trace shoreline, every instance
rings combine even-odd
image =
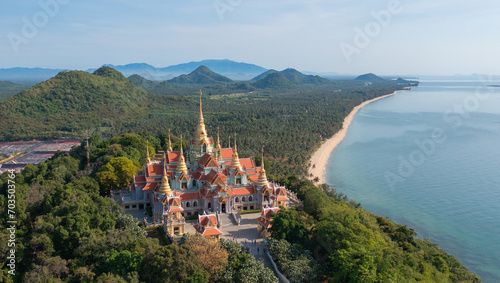
[[[394,95],[398,92],[404,90],[398,90],[394,92],[386,95],[380,96],[370,100],[365,101],[353,108],[353,109],[345,118],[343,122],[342,128],[337,132],[330,138],[323,142],[319,148],[313,154],[310,159],[310,165],[308,172],[309,173],[308,178],[310,180],[314,180],[314,178],[319,177],[319,182],[313,182],[317,185],[325,182],[326,168],[329,158],[335,149],[345,137],[348,129],[356,113],[362,108],[368,104],[381,99]],[[309,177],[311,173],[313,176]],[[313,164],[315,166],[313,169]]]

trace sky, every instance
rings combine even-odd
[[[303,0],[221,0],[195,1],[149,0],[145,1],[111,0],[41,0],[37,1],[19,0],[15,1],[3,1],[0,11],[0,68],[29,67],[80,69],[96,68],[104,64],[122,65],[130,63],[146,63],[158,67],[207,59],[226,59],[260,65],[265,68],[281,70],[289,67],[304,71],[345,74],[375,73],[381,75],[410,75],[499,74],[500,51],[500,1],[494,0],[473,1],[457,0]]]

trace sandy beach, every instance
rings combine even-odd
[[[368,100],[353,108],[353,109],[344,120],[342,128],[329,139],[322,143],[320,147],[312,156],[310,160],[311,167],[309,169],[309,174],[314,175],[308,179],[312,180],[318,176],[320,180],[319,183],[325,183],[325,171],[328,160],[331,154],[338,144],[343,140],[346,135],[349,126],[353,118],[357,111],[366,105],[373,102],[393,95],[399,91],[395,91],[394,93],[389,94],[375,98],[371,100]]]

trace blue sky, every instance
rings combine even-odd
[[[0,10],[0,68],[19,67],[35,67],[85,69],[108,64],[147,63],[157,67],[206,59],[226,59],[257,64],[266,68],[283,69],[289,67],[304,71],[329,72],[356,74],[371,72],[382,75],[444,75],[480,73],[499,74],[500,52],[500,19],[500,2],[492,0],[477,1],[449,0],[385,0],[381,1],[339,0],[311,0],[305,1],[283,0],[242,0],[176,1],[162,0],[134,1],[116,0],[106,1],[46,0],[34,1],[4,1]],[[57,3],[57,9],[45,11],[39,3]],[[390,16],[390,20],[386,17],[378,21],[375,14]],[[36,31],[25,28],[32,23]]]

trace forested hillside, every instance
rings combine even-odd
[[[83,132],[85,128],[102,126],[103,124],[117,122],[126,123],[144,116],[146,109],[153,104],[154,98],[150,93],[134,86],[132,83],[115,70],[108,67],[104,67],[91,74],[81,71],[62,72],[52,79],[38,84],[28,90],[23,91],[0,104],[0,118],[3,124],[0,130],[0,138],[4,140],[10,140],[36,138],[54,138],[62,134],[79,133]]]

